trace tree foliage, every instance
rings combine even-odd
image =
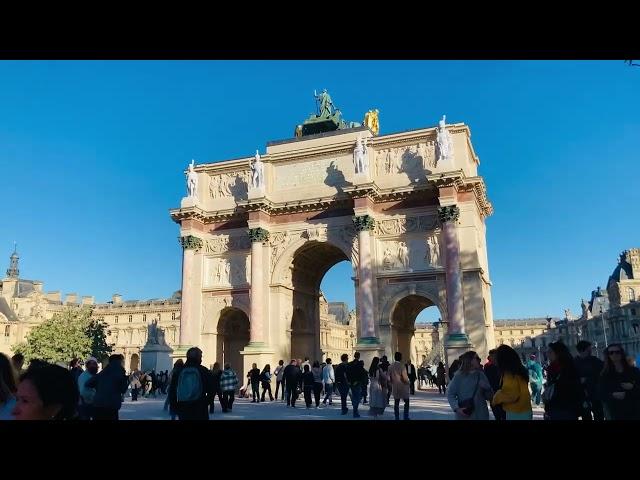
[[[92,310],[91,306],[80,308],[67,308],[31,330],[25,342],[19,344],[13,349],[17,353],[22,353],[27,361],[31,359],[39,359],[54,363],[59,362],[68,362],[74,358],[84,359],[91,355],[101,361],[111,353],[113,345],[107,343],[107,337],[110,333],[106,322],[91,318]]]

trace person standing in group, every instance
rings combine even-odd
[[[298,389],[302,375],[300,368],[297,361],[292,358],[290,365],[287,366],[284,371],[284,377],[286,392],[286,402],[287,407],[295,408],[295,402],[298,396]]]
[[[300,360],[298,360],[298,363],[300,367],[301,371],[304,371],[304,366],[307,365],[309,366],[309,369],[311,369],[311,364],[309,358],[310,357],[305,357],[304,362],[300,363]]]
[[[247,377],[249,378],[252,390],[252,403],[260,403],[260,394],[259,390],[260,384],[260,371],[257,367],[256,363],[252,363],[252,369],[248,372]]]
[[[222,408],[224,413],[231,412],[234,400],[235,392],[239,381],[235,372],[231,368],[230,363],[225,363],[223,372],[222,373],[220,381],[220,387],[223,394]]]
[[[138,401],[139,392],[141,388],[140,376],[140,372],[136,370],[136,371],[132,372],[129,378],[130,382],[131,394],[132,402]]]
[[[364,366],[364,361],[359,359],[359,365],[360,369],[359,369],[361,376],[361,396],[363,405],[367,404],[368,389],[369,379],[368,370]]]
[[[264,402],[265,400],[265,394],[268,390],[270,401],[274,400],[271,389],[271,379],[272,375],[270,371],[270,365],[266,364],[263,370],[260,375],[260,379],[262,384],[262,389],[261,401]]]
[[[311,372],[308,364],[304,364],[304,370],[302,374],[302,383],[306,407],[307,409],[311,408],[312,404],[312,397],[315,381],[313,373]]]
[[[123,367],[124,356],[118,354],[114,354],[109,357],[108,364],[101,372],[86,381],[85,388],[94,388],[95,392],[93,403],[93,420],[119,420],[119,413],[122,403],[122,396],[126,391],[128,387],[128,378]]]
[[[543,371],[540,363],[536,361],[536,357],[533,353],[527,363],[527,368],[529,376],[529,383],[531,390],[531,396],[533,401],[535,401],[536,405],[539,405],[541,400],[541,395],[543,384]]]
[[[83,372],[83,369],[80,367],[78,358],[73,358],[69,364],[69,369],[76,383],[78,379]]]
[[[320,400],[320,396],[322,391],[323,385],[323,378],[322,369],[317,359],[313,364],[311,371],[314,377],[313,394],[314,394],[315,406],[317,408],[319,408]]]
[[[36,366],[31,367],[21,375],[16,395],[16,403],[11,413],[15,420],[52,420],[57,421],[77,419],[77,410],[79,395],[77,385],[70,371],[66,368],[40,361]]]
[[[223,406],[223,396],[221,388],[221,381],[222,371],[219,362],[215,362],[212,367],[211,374],[213,388],[213,392],[209,411],[212,415],[215,409],[214,407],[216,394],[220,403],[221,407]]]
[[[0,420],[11,420],[12,418],[11,413],[16,403],[17,382],[13,364],[6,355],[0,353]]]
[[[446,370],[444,366],[443,362],[439,362],[436,371],[436,383],[438,387],[439,393],[446,395],[446,387],[447,383],[446,378]]]
[[[504,344],[499,346],[496,352],[496,360],[501,376],[500,388],[496,391],[493,397],[492,404],[501,405],[506,413],[506,420],[533,420],[533,415],[529,390],[529,375],[528,370],[522,363],[519,356],[515,350],[507,345]]]
[[[463,354],[460,358],[460,367],[449,384],[449,388],[447,394],[447,398],[457,420],[489,420],[489,413],[487,405],[487,401],[492,400],[493,392],[486,376],[482,370],[479,357],[475,351],[470,351]]]
[[[332,406],[332,401],[333,389],[335,382],[335,375],[331,359],[327,357],[326,364],[322,370],[322,377],[324,385],[325,395],[323,402],[322,402],[325,406],[328,399],[329,401],[329,405]]]
[[[483,367],[483,370],[493,391],[496,392],[501,389],[501,374],[496,362],[496,349],[489,350],[489,355],[487,361]],[[499,421],[506,420],[506,413],[501,404],[496,404],[492,403],[491,407],[495,420]]]
[[[24,355],[20,353],[17,353],[12,356],[11,360],[14,368],[15,374],[18,378],[23,374],[25,370],[23,369],[25,358],[24,360]]]
[[[358,409],[362,394],[362,386],[364,369],[360,363],[360,353],[356,351],[354,354],[354,359],[348,365],[346,373],[350,389],[351,389],[351,398],[353,409],[353,418],[358,418],[360,417]]]
[[[620,344],[615,343],[609,345],[606,350],[607,357],[600,381],[600,397],[604,404],[605,415],[607,420],[640,420],[640,372],[636,367],[632,367],[626,360],[624,349]]]
[[[285,388],[283,382],[284,364],[284,360],[279,360],[278,365],[275,369],[273,373],[276,377],[276,384],[275,397],[277,400],[280,389],[281,391],[281,400],[284,401],[285,393]]]
[[[85,362],[86,370],[79,376],[77,381],[79,392],[79,404],[78,411],[80,420],[91,420],[93,416],[93,403],[96,392],[95,388],[88,388],[86,385],[87,381],[97,375],[98,369],[98,363],[96,357],[89,357]]]
[[[370,382],[369,407],[370,414],[376,419],[379,415],[383,415],[387,404],[388,376],[381,366],[378,357],[374,357],[369,369],[368,374]]]
[[[547,372],[547,383],[542,395],[545,408],[545,419],[552,420],[577,420],[582,408],[582,403],[584,399],[584,395],[574,361],[567,347],[561,342],[551,342],[549,346],[548,355],[550,362]]]
[[[171,385],[172,380],[174,376],[178,375],[180,370],[184,367],[184,362],[182,359],[178,359],[174,364],[173,368],[169,375],[169,385]],[[175,412],[172,408],[169,401],[169,395],[166,396],[165,403],[165,409],[169,408],[169,412],[171,417],[171,420],[175,420],[177,416],[177,412]]]
[[[177,414],[179,420],[208,420],[210,406],[213,402],[213,379],[208,369],[202,365],[202,351],[196,347],[187,349],[185,366],[173,377],[169,390],[169,400],[171,407]]]
[[[594,420],[599,421],[604,420],[604,415],[602,403],[599,397],[599,383],[601,374],[604,368],[604,362],[592,355],[591,346],[590,342],[582,340],[576,346],[579,355],[574,359],[579,378],[584,391],[585,399],[582,406],[581,417],[584,421],[589,421]]]
[[[381,369],[386,373],[388,378],[389,378],[389,370],[390,364],[386,355],[383,355],[380,360],[379,364]],[[387,390],[387,406],[389,405],[390,399],[392,393],[392,389],[389,383],[389,387]]]
[[[391,381],[392,391],[394,398],[394,412],[395,420],[399,420],[399,404],[401,399],[404,401],[404,420],[409,420],[410,389],[408,376],[406,367],[401,363],[402,357],[401,352],[395,352],[394,357],[395,361],[389,368],[389,376]]]
[[[410,392],[411,395],[415,395],[415,382],[417,378],[416,370],[414,365],[412,363],[410,358],[406,360],[405,367],[406,368],[409,380]]]
[[[349,382],[347,372],[349,366],[347,354],[341,354],[341,363],[336,366],[335,371],[335,385],[339,392],[341,400],[341,414],[344,415],[348,414],[347,399],[349,391]]]

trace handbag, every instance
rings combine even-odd
[[[479,385],[480,375],[477,375],[477,379],[475,387],[472,396],[469,398],[458,402],[458,408],[464,410],[467,415],[471,415],[474,411],[475,407],[475,397]]]

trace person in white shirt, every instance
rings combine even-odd
[[[85,362],[86,370],[80,374],[77,381],[80,397],[80,401],[78,411],[81,419],[86,420],[92,419],[93,400],[96,393],[95,388],[89,388],[85,385],[87,381],[95,376],[98,372],[98,363],[96,357],[89,357]]]
[[[331,358],[326,358],[326,364],[322,370],[322,374],[325,392],[325,397],[322,403],[326,406],[327,398],[329,401],[329,405],[332,405],[332,397],[335,380],[334,370],[332,365]]]

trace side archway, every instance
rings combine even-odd
[[[234,307],[229,307],[223,309],[220,313],[218,324],[217,346],[218,358],[222,365],[229,363],[231,367],[238,375],[240,381],[243,381],[245,373],[243,366],[243,358],[241,352],[249,342],[250,338],[250,325],[248,317],[241,309]]]

